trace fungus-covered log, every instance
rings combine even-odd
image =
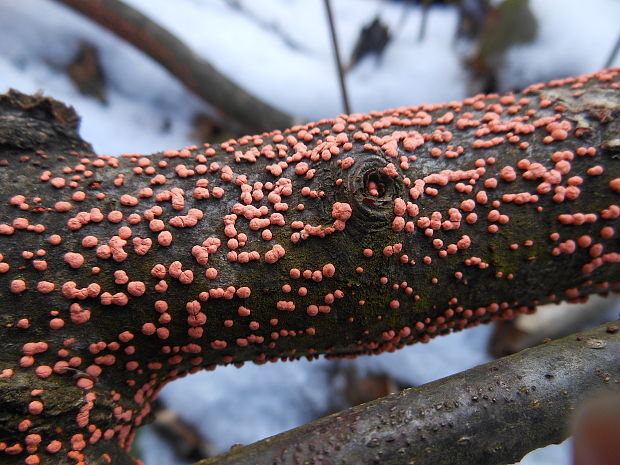
[[[223,364],[376,353],[530,310],[540,304],[619,290],[620,142],[620,69],[609,69],[591,75],[534,85],[517,95],[479,95],[462,101],[349,115],[280,131],[151,155],[95,156],[76,133],[76,114],[51,99],[12,92],[0,97],[0,446],[3,463],[131,463],[126,454],[138,426],[147,420],[152,400],[164,384],[187,373]]]
[[[577,406],[594,393],[613,392],[620,396],[620,320],[484,364],[461,373],[345,410],[246,447],[236,447],[228,453],[199,462],[195,465],[290,465],[304,463],[302,458],[313,457],[316,463],[336,463],[340,465],[401,465],[405,464],[428,465],[474,464],[497,465],[518,463],[528,452],[545,445],[561,442],[569,436],[568,425]]]

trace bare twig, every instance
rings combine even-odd
[[[484,463],[488,465],[513,463],[534,449],[564,440],[568,435],[567,422],[574,408],[586,398],[601,391],[620,389],[620,332],[612,330],[620,321],[616,321],[485,364],[455,375],[334,414],[304,426],[213,458],[202,461],[195,465],[213,465],[286,464],[301,463],[302,457],[316,463],[403,465]]]

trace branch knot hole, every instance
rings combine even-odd
[[[390,190],[393,184],[393,179],[378,169],[373,167],[364,174],[363,182],[365,191],[364,193],[379,200],[383,199]]]
[[[366,233],[375,233],[381,230],[391,231],[391,224],[393,217],[394,199],[404,196],[406,191],[402,175],[386,157],[379,154],[372,154],[364,157],[363,161],[354,165],[347,178],[348,196],[352,203],[354,214],[350,221],[351,226],[358,227]]]

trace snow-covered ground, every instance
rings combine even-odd
[[[210,110],[160,67],[115,36],[50,0],[0,0],[0,93],[12,87],[24,92],[42,91],[74,106],[83,118],[81,133],[99,153],[148,152],[192,144],[192,116]],[[242,14],[223,0],[127,0],[172,31],[213,64],[252,93],[287,112],[309,119],[333,116],[342,111],[324,11],[320,0],[240,0],[246,11]],[[246,444],[312,420],[330,406],[329,361],[316,361],[222,368],[179,380],[166,387],[160,397],[222,452],[235,443]],[[416,42],[421,13],[419,9],[399,2],[372,0],[332,0],[343,57],[349,57],[360,29],[378,14],[396,35],[381,60],[366,59],[348,74],[347,80],[353,112],[420,103],[464,98],[467,82],[461,54],[452,44],[457,15],[452,8],[432,8],[424,42]],[[510,50],[500,76],[507,89],[550,78],[595,71],[602,67],[617,37],[620,0],[531,0],[532,8],[541,26],[536,41]],[[485,350],[490,328],[480,327],[388,354],[338,363],[354,365],[358,371],[385,372],[404,384],[418,385],[490,360]],[[100,53],[108,91],[107,105],[78,93],[64,71],[83,41],[93,44]],[[142,455],[148,465],[173,465],[178,462],[149,429],[139,436]],[[567,445],[549,447],[531,454],[522,463],[533,465],[570,463]],[[411,9],[398,31],[405,7]]]

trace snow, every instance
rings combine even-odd
[[[207,108],[157,64],[118,38],[69,10],[49,0],[29,0],[18,2],[0,0],[0,92],[12,87],[23,92],[32,93],[41,91],[73,106],[82,117],[81,134],[100,154],[119,154],[123,152],[152,152],[167,147],[181,147],[193,143],[190,133],[191,115],[198,110]],[[78,93],[64,71],[77,51],[81,41],[89,41],[99,50],[108,86],[109,101],[107,105]],[[171,126],[168,131],[161,130],[168,122]]]
[[[51,0],[0,1],[0,93],[11,87],[30,93],[40,90],[74,106],[83,119],[81,133],[99,153],[148,152],[191,145],[192,117],[198,112],[209,113],[211,109],[183,88],[173,77],[139,52],[96,25]],[[285,111],[309,119],[335,116],[342,110],[325,15],[321,0],[240,1],[245,11],[236,11],[225,0],[126,0],[175,33],[212,64],[250,92]],[[160,393],[163,400],[222,452],[235,443],[246,444],[310,421],[330,408],[329,370],[332,362],[321,360],[258,366],[248,364],[240,369],[228,367],[193,375],[170,384]],[[433,8],[430,13],[424,42],[416,42],[421,15],[420,9],[397,2],[370,0],[333,0],[342,57],[349,57],[360,29],[377,15],[397,34],[380,61],[370,56],[348,73],[347,80],[353,111],[359,112],[422,103],[464,98],[467,84],[462,48],[452,45],[457,16],[452,8]],[[532,0],[532,8],[540,23],[539,37],[532,43],[513,48],[500,75],[503,88],[513,88],[549,78],[595,71],[603,65],[619,33],[620,2],[612,0]],[[419,385],[488,361],[486,346],[490,327],[480,327],[388,354],[338,363],[353,366],[360,373],[386,373],[403,384]],[[78,94],[64,71],[83,40],[99,49],[107,83],[108,103]],[[179,463],[147,427],[138,440],[147,465]],[[568,445],[549,447],[530,454],[522,463],[529,465],[570,463]],[[404,10],[410,9],[400,28]]]
[[[620,2],[613,0],[601,0],[584,2],[560,0],[540,0],[531,2],[533,13],[538,18],[544,18],[539,24],[539,34],[535,42],[515,47],[508,52],[506,59],[507,65],[500,74],[504,89],[513,89],[522,87],[534,82],[545,81],[559,77],[589,73],[604,66],[620,32],[619,22],[620,14]],[[611,66],[620,66],[620,54],[618,54]]]
[[[243,2],[244,7],[260,18],[277,24],[297,43],[304,45],[304,53],[296,53],[275,34],[270,34],[245,14],[240,14],[221,1],[205,2],[186,0],[171,2],[164,0],[129,0],[132,5],[149,12],[159,22],[181,37],[211,62],[214,66],[262,99],[288,112],[312,120],[333,116],[343,111],[334,67],[327,23],[322,1],[290,0],[271,0],[267,9],[264,2]],[[426,42],[416,43],[420,13],[417,9],[409,17],[382,61],[385,72],[376,73],[374,59],[369,59],[347,77],[353,111],[359,112],[420,103],[432,92],[437,100],[451,100],[464,96],[464,84],[460,78],[462,71],[456,51],[450,46],[457,17],[453,9],[441,9],[434,12],[429,19]],[[379,4],[373,0],[340,0],[332,3],[342,57],[349,57],[361,26],[369,22],[380,12],[383,21],[391,27],[400,24],[403,4],[387,2]]]

